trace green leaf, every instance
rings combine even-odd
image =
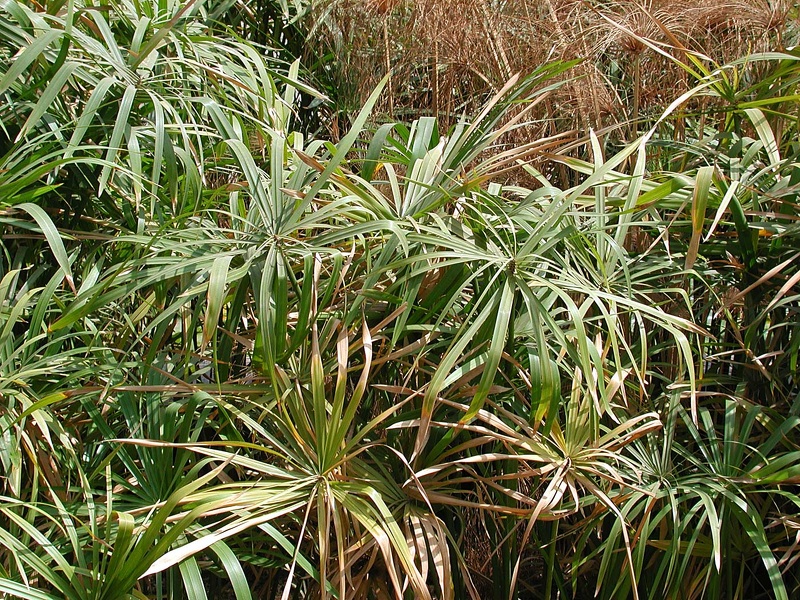
[[[691,209],[692,234],[685,260],[685,269],[690,270],[693,266],[698,256],[699,246],[705,221],[706,208],[708,203],[712,181],[715,171],[715,167],[711,166],[706,166],[699,168],[695,180],[695,185]]]
[[[133,85],[128,85],[126,88],[120,103],[119,111],[116,117],[116,121],[109,140],[105,158],[106,164],[102,170],[98,186],[98,194],[102,195],[111,177],[116,157],[120,149],[123,136],[130,127],[129,119],[137,91],[137,88]]]
[[[63,273],[68,284],[73,292],[77,293],[75,287],[69,259],[60,234],[47,213],[40,207],[31,203],[16,204],[16,208],[26,211],[35,220],[45,237],[55,258]]]
[[[512,277],[507,277],[504,282],[497,305],[497,312],[494,318],[494,326],[490,343],[489,350],[480,381],[467,411],[461,419],[461,423],[467,423],[482,409],[490,389],[494,382],[508,335],[508,327],[513,309],[516,286]]]
[[[207,596],[205,592],[205,587],[198,564],[194,557],[189,557],[178,565],[187,595],[191,600],[207,600]]]
[[[203,325],[203,333],[202,344],[204,348],[214,336],[215,334],[222,308],[225,302],[226,294],[226,287],[228,272],[233,255],[227,254],[215,258],[211,267],[209,274],[209,279],[207,295],[207,303],[206,312]]]
[[[252,600],[249,583],[242,568],[241,562],[237,559],[236,555],[224,541],[220,541],[210,545],[209,550],[217,556],[228,577],[232,589],[237,600]]]
[[[21,140],[32,128],[36,126],[49,109],[55,104],[68,80],[77,69],[79,65],[77,63],[67,62],[56,72],[39,98],[31,113],[17,136],[17,140]]]
[[[781,158],[777,142],[774,133],[762,111],[756,108],[746,108],[744,111],[748,116],[762,143],[769,159],[769,164],[774,167],[781,163]]]
[[[6,91],[20,76],[24,74],[30,65],[39,58],[52,43],[63,35],[63,31],[56,29],[50,29],[43,32],[20,53],[13,61],[8,69],[0,80],[0,94]]]

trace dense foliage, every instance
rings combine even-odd
[[[372,116],[391,82],[385,76],[357,110],[334,105],[308,81],[336,84],[335,63],[301,64],[306,4],[252,6],[175,1],[0,1],[0,400],[0,596],[36,599],[320,598],[796,598],[800,593],[800,437],[798,228],[800,52],[781,47],[718,64],[672,37],[669,59],[686,83],[659,111],[603,129],[530,137],[533,123],[586,72],[574,61],[544,62],[511,79],[446,131],[431,115],[381,123]],[[349,128],[328,139],[318,132],[340,109]],[[634,41],[658,55],[665,46],[618,25]]]

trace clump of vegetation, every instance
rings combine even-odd
[[[539,128],[529,133],[542,137],[563,129],[601,127],[658,118],[669,103],[696,83],[677,62],[687,62],[686,51],[723,65],[748,53],[765,52],[796,44],[797,24],[790,2],[749,0],[739,2],[704,0],[631,2],[627,1],[522,0],[514,2],[431,0],[408,2],[400,0],[321,0],[304,2],[303,21],[309,24],[310,45],[296,49],[309,65],[322,60],[327,66],[312,73],[322,88],[337,101],[331,106],[340,119],[355,113],[390,67],[392,80],[376,110],[403,121],[424,115],[436,116],[446,127],[455,123],[465,114],[472,115],[516,73],[526,73],[551,60],[584,60],[569,76],[575,80],[562,88],[538,109]]]
[[[357,27],[351,4],[126,2],[7,0],[0,13],[0,217],[3,229],[0,286],[0,596],[36,599],[234,598],[658,598],[796,597],[800,590],[798,329],[798,94],[800,53],[790,48],[796,25],[789,7],[748,3],[726,8],[692,4],[674,15],[658,4],[466,3],[372,3]],[[336,51],[335,60],[306,53],[309,47]],[[354,87],[339,87],[346,69]]]

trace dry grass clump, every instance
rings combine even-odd
[[[688,85],[685,74],[668,59],[688,49],[723,62],[749,52],[779,47],[792,27],[790,0],[656,0],[601,2],[582,0],[517,0],[513,3],[484,0],[329,0],[316,6],[316,39],[335,51],[340,82],[337,91],[352,97],[337,106],[358,107],[388,70],[392,71],[391,84],[378,109],[393,119],[429,115],[438,116],[446,127],[464,113],[471,113],[516,72],[529,72],[550,59],[585,59],[571,74],[578,78],[541,105],[537,117],[584,128],[595,128],[652,114]]]
[[[752,44],[758,50],[768,50],[773,35],[780,38],[785,28],[791,6],[786,0],[769,1],[765,0],[697,0],[685,6],[683,24],[689,36],[698,34],[707,40],[705,50],[719,50],[726,54],[725,58],[732,58]]]
[[[500,12],[493,9],[488,2],[471,0],[428,0],[416,2],[405,0],[333,0],[317,8],[315,29],[319,44],[332,46],[339,64],[336,70],[342,74],[344,87],[355,92],[356,98],[347,104],[357,108],[391,67],[393,73],[391,85],[378,109],[396,118],[410,113],[436,115],[448,122],[481,105],[492,92],[500,88],[523,65],[539,65],[548,59],[548,52],[535,38],[538,20],[513,8]]]

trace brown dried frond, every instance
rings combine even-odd
[[[695,31],[700,30],[728,32],[738,29],[748,29],[752,33],[757,34],[767,30],[772,20],[773,9],[765,3],[740,0],[701,0],[694,6],[689,6],[684,9],[684,19],[688,27]]]
[[[659,23],[671,30],[675,30],[676,22],[671,13],[666,13],[653,6],[652,2],[643,3],[631,2],[622,2],[612,5],[612,10],[605,10],[602,14],[607,20],[598,15],[593,22],[590,33],[593,38],[592,51],[596,54],[602,54],[608,52],[618,55],[625,54],[635,55],[649,51],[649,46],[645,40],[654,43],[660,43],[664,41],[664,36],[660,28]]]
[[[693,49],[713,58],[718,64],[736,58],[745,52],[761,51],[769,49],[774,43],[773,36],[777,35],[778,41],[788,18],[789,4],[783,0],[772,1],[762,0],[684,0],[675,16],[687,45]]]

